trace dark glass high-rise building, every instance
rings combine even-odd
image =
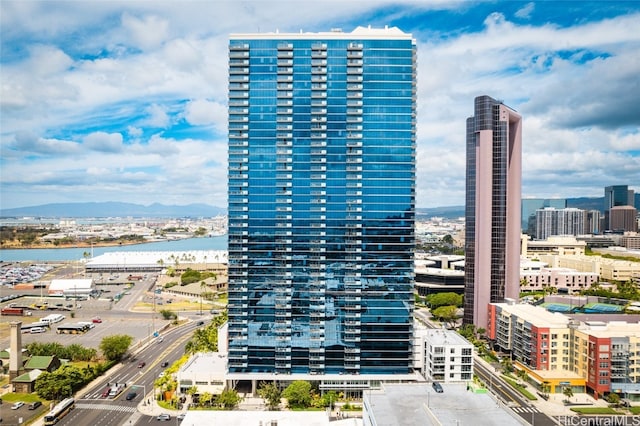
[[[502,103],[488,96],[480,96],[475,99],[474,116],[467,119],[465,234],[465,262],[464,323],[483,328],[488,327],[488,303],[503,302],[505,298],[519,298],[519,267],[521,224],[521,115]]]
[[[229,37],[229,236],[228,365],[229,373],[326,374],[407,374],[412,368],[412,313],[413,309],[416,122],[416,46],[411,36],[395,28],[376,29],[358,28],[354,32],[238,34]]]
[[[628,185],[613,185],[605,187],[604,192],[605,203],[604,207],[605,219],[605,230],[612,230],[610,218],[610,211],[613,207],[622,206],[634,206],[634,191],[628,189]]]

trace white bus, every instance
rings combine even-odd
[[[60,314],[51,314],[46,316],[41,319],[41,322],[46,322],[49,324],[57,323],[63,321],[65,318],[65,316]]]

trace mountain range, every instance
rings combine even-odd
[[[200,203],[185,205],[167,205],[156,203],[146,206],[132,203],[114,202],[85,202],[83,203],[57,203],[26,207],[6,209],[0,208],[0,217],[9,218],[33,217],[62,218],[78,218],[135,217],[213,217],[226,214],[227,209]],[[457,218],[464,217],[464,206],[446,206],[448,207],[416,208],[416,214],[418,218],[423,219],[430,217]],[[604,197],[582,197],[578,198],[567,198],[567,206],[587,210],[598,210],[603,211],[604,203]],[[635,194],[635,207],[640,209],[640,194]]]
[[[114,202],[87,202],[83,203],[58,203],[8,209],[0,209],[0,217],[31,217],[84,218],[91,217],[96,218],[119,217],[145,217],[149,218],[156,217],[213,217],[226,214],[226,208],[222,208],[205,204],[173,205],[167,205],[156,203],[146,206],[132,203]]]

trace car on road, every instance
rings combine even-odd
[[[158,415],[156,419],[158,420],[156,421],[169,421],[171,418],[172,417],[168,414],[165,413]]]
[[[164,361],[163,363],[162,361],[161,367],[164,368],[168,366],[169,364],[169,362],[168,361]]]
[[[137,394],[137,392],[133,391],[129,391],[131,392],[127,393],[126,398],[127,401],[130,401],[136,398]]]
[[[99,317],[94,317],[93,319],[92,317],[92,322],[95,323],[102,323],[102,319]]]
[[[438,393],[443,393],[443,389],[440,383],[434,381],[432,385],[433,389]]]
[[[21,407],[25,405],[25,403],[21,401],[14,403],[11,408],[13,410],[17,410],[21,408]]]
[[[197,326],[201,326],[204,325],[204,321],[199,321],[197,324]]]
[[[142,368],[146,366],[146,363],[143,361],[141,361],[140,363],[139,361],[138,368]]]
[[[109,386],[102,392],[101,397],[104,398],[108,397],[111,389]]]
[[[180,421],[184,420],[185,416],[186,416],[185,413],[182,413],[178,415],[177,414],[176,418],[179,422]]]

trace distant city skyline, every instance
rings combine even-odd
[[[601,197],[605,186],[624,185],[639,191],[640,149],[640,87],[637,83],[640,52],[640,2],[420,2],[297,2],[295,9],[286,1],[146,2],[20,1],[2,0],[0,8],[0,206],[4,209],[53,203],[114,201],[150,204],[184,205],[198,202],[224,207],[227,202],[227,49],[229,33],[322,31],[338,27],[348,32],[361,25],[397,27],[416,38],[418,53],[416,207],[463,206],[465,183],[465,118],[472,114],[471,99],[490,93],[523,116],[523,198]]]

